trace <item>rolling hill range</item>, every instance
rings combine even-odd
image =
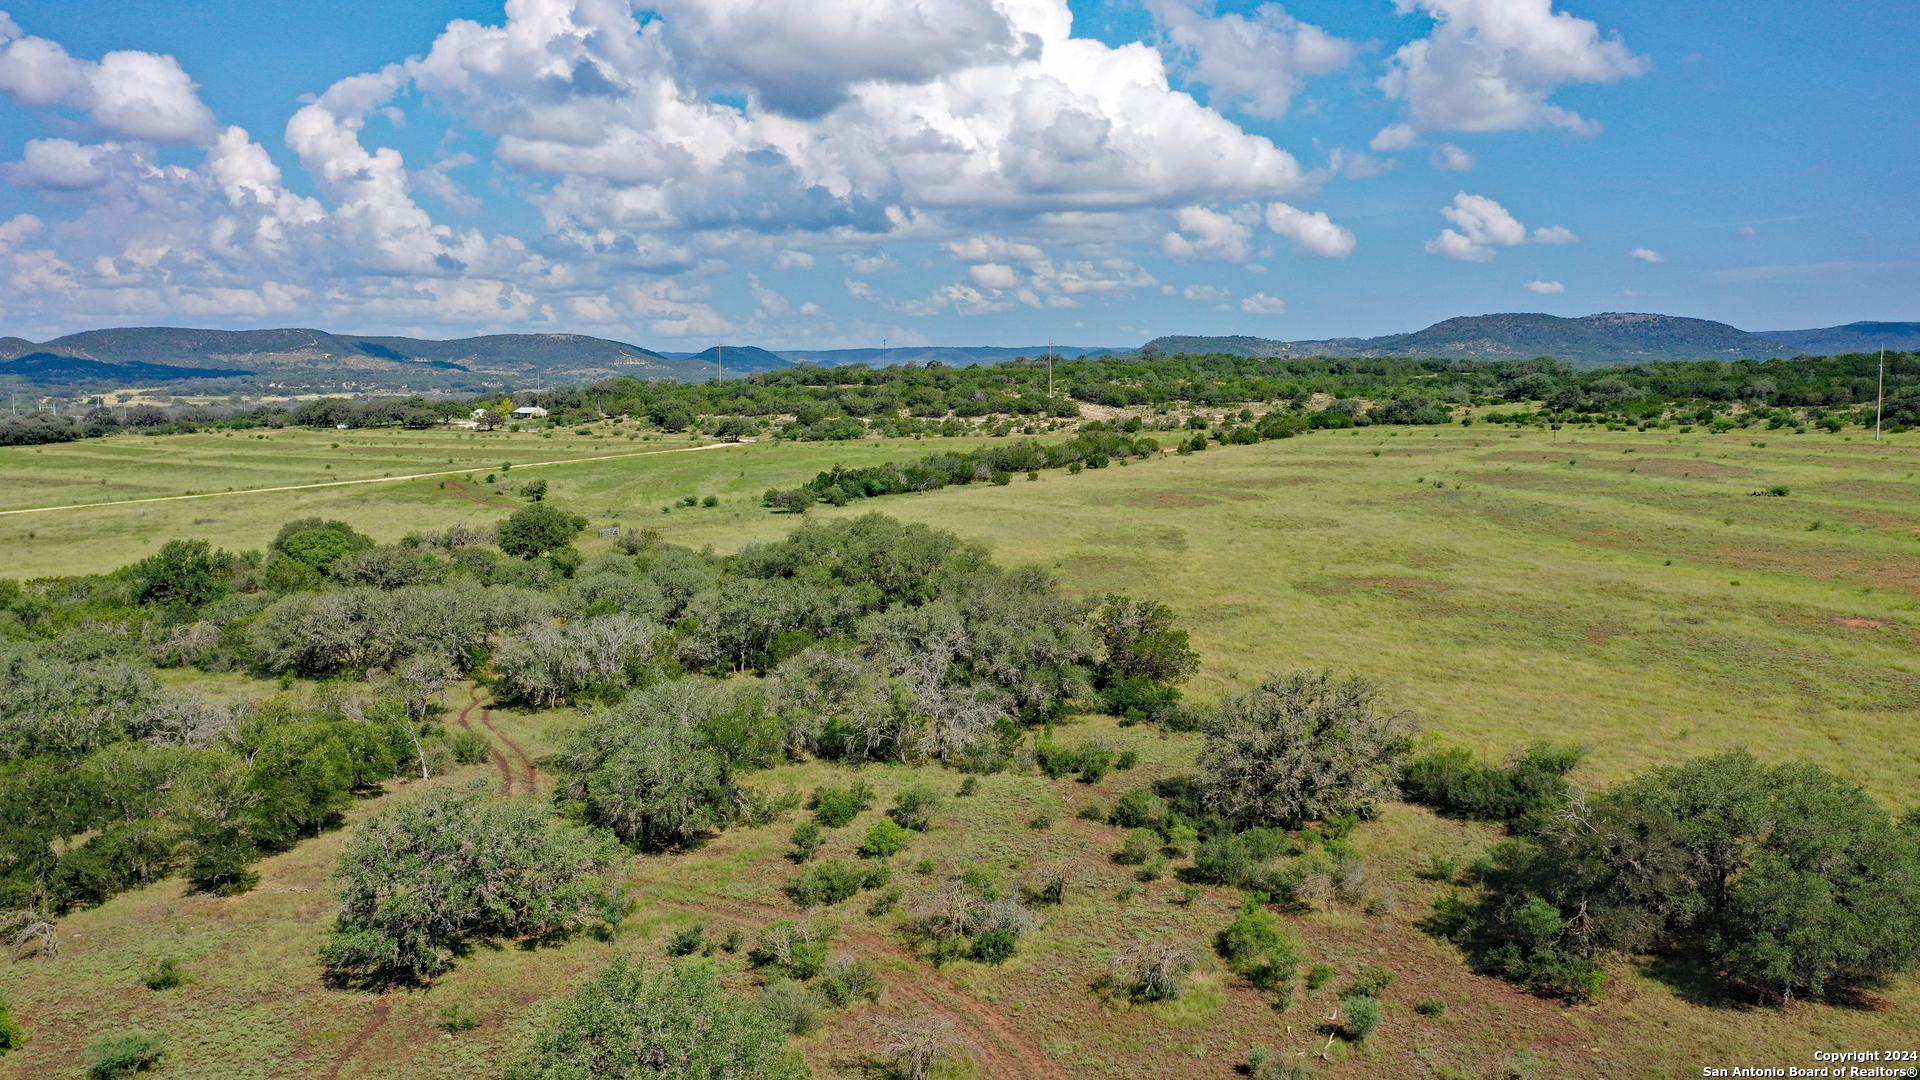
[[[701,381],[714,377],[722,346],[696,353],[657,351],[617,341],[576,334],[495,335],[449,340],[338,334],[304,328],[239,331],[140,327],[85,331],[38,344],[20,337],[0,337],[0,384],[47,387],[171,386],[178,393],[278,390],[284,392],[479,392],[505,388],[586,383],[614,376]],[[1164,336],[1147,343],[1162,352],[1219,353],[1267,357],[1363,357],[1507,360],[1549,355],[1584,368],[1659,360],[1757,359],[1920,348],[1920,323],[1862,322],[1831,328],[1753,333],[1708,320],[1640,313],[1605,313],[1570,319],[1529,312],[1452,318],[1415,332],[1377,337],[1284,341],[1246,336]],[[743,344],[724,346],[724,369],[732,375],[779,370],[802,362],[822,365],[932,363],[965,366],[1045,355],[1050,346],[1008,347],[917,346],[885,349],[773,350]],[[1052,345],[1062,358],[1134,349]]]
[[[574,334],[495,335],[453,340],[430,340],[392,336],[347,336],[306,328],[237,331],[144,327],[87,331],[36,344],[17,337],[0,338],[0,372],[40,382],[88,383],[248,377],[255,385],[300,389],[342,386],[482,390],[508,381],[518,386],[536,375],[549,382],[581,382],[621,374],[652,379],[698,373],[698,368],[628,344]],[[108,369],[72,365],[59,370],[43,361],[28,369],[18,363],[36,354],[97,362]],[[140,365],[124,375],[111,368]],[[220,376],[203,370],[218,367]]]
[[[1570,319],[1535,313],[1507,313],[1449,319],[1417,332],[1362,339],[1350,338],[1286,342],[1248,337],[1163,337],[1149,343],[1165,352],[1226,352],[1252,356],[1328,356],[1508,360],[1547,355],[1583,367],[1658,360],[1698,361],[1787,357],[1801,353],[1861,351],[1837,328],[1758,336],[1719,322],[1654,314],[1606,313]],[[1828,340],[1840,347],[1824,350],[1801,343]]]
[[[1856,322],[1837,327],[1812,330],[1784,331],[1761,331],[1758,336],[1786,345],[1800,352],[1817,355],[1876,352],[1882,348],[1892,351],[1920,351],[1920,322]]]

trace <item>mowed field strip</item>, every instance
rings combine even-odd
[[[376,484],[464,475],[473,471],[459,469],[394,476],[318,482],[309,484],[191,493],[178,495],[5,510],[0,510],[1,516],[194,499],[205,499],[372,484]],[[527,462],[516,466],[520,468],[536,468],[545,466],[579,464],[662,454],[721,449],[745,444],[737,443],[712,443],[698,446],[571,459]]]

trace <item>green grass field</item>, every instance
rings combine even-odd
[[[1051,566],[1071,591],[1158,596],[1182,614],[1205,664],[1188,693],[1202,703],[1275,671],[1328,666],[1374,676],[1419,713],[1432,737],[1500,755],[1540,738],[1583,742],[1592,752],[1575,779],[1601,787],[1644,767],[1742,745],[1769,761],[1808,758],[1859,781],[1898,812],[1920,802],[1920,437],[1570,432],[1459,428],[1341,431],[1087,471],[815,509],[816,518],[876,511],[990,542],[999,561]],[[976,1076],[1231,1076],[1251,1045],[1312,1051],[1347,970],[1373,962],[1397,971],[1380,1036],[1317,1067],[1328,1077],[1680,1077],[1734,1064],[1813,1066],[1813,1049],[1904,1045],[1920,1026],[1920,987],[1901,979],[1855,1009],[1801,1003],[1782,1013],[1706,1000],[1684,965],[1616,968],[1599,1004],[1570,1009],[1466,972],[1457,952],[1414,927],[1445,887],[1416,877],[1431,855],[1478,851],[1494,833],[1398,805],[1358,837],[1401,895],[1398,913],[1373,919],[1344,908],[1294,919],[1314,956],[1344,973],[1282,1014],[1218,969],[1175,1009],[1103,1005],[1089,988],[1115,947],[1138,936],[1176,936],[1202,948],[1229,919],[1238,896],[1217,888],[1184,905],[1172,880],[1121,901],[1128,869],[1109,862],[1121,830],[1072,818],[1079,805],[1191,767],[1198,740],[1092,718],[1062,728],[1062,743],[1097,734],[1142,752],[1142,767],[1088,786],[1030,775],[988,777],[895,863],[908,898],[931,884],[908,867],[931,856],[943,875],[979,863],[1011,881],[1038,862],[1066,858],[1077,868],[1069,900],[1006,966],[916,964],[891,931],[899,916],[867,917],[864,896],[831,912],[844,947],[882,961],[888,996],[799,1042],[821,1076],[866,1076],[859,1049],[876,1015],[891,1010],[944,1012],[972,1034]],[[641,908],[614,941],[476,951],[434,989],[370,996],[323,989],[315,952],[332,913],[325,880],[345,835],[337,831],[263,863],[261,888],[236,898],[189,897],[176,879],[66,919],[60,960],[0,967],[0,984],[34,1041],[0,1061],[0,1077],[79,1076],[79,1047],[101,1032],[141,1025],[174,1038],[164,1075],[191,1077],[494,1077],[537,1020],[536,1006],[615,953],[659,956],[665,934],[692,923],[748,929],[798,912],[777,888],[798,870],[779,857],[791,824],[729,831],[699,852],[633,860],[627,877]],[[20,577],[105,570],[143,557],[172,536],[202,536],[228,548],[262,547],[284,519],[313,514],[344,519],[381,540],[456,522],[491,523],[521,503],[476,483],[500,465],[656,449],[661,443],[575,436],[279,432],[266,440],[204,435],[0,449],[0,510],[471,467],[475,476],[163,502],[0,516],[0,572]],[[906,459],[957,440],[747,446],[542,467],[554,503],[604,522],[659,527],[667,540],[727,552],[798,523],[759,507],[759,494],[832,465]],[[462,721],[495,734],[502,756],[468,771],[527,789],[530,767],[570,716],[474,709]],[[159,994],[140,985],[141,965],[159,954],[181,957],[193,981]],[[951,792],[960,778],[941,769],[867,768],[882,797],[921,776]],[[755,783],[811,787],[835,770],[815,762],[776,769]],[[433,1016],[458,1002],[486,1019],[478,1030],[443,1038]],[[828,853],[849,851],[878,809],[833,836]],[[718,508],[659,510],[685,494],[720,496]],[[1411,1011],[1425,997],[1450,1003],[1438,1020]],[[743,986],[742,961],[721,956]]]

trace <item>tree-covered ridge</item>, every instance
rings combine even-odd
[[[1339,409],[1363,423],[1442,423],[1465,407],[1522,405],[1542,422],[1682,423],[1870,424],[1881,383],[1881,357],[1871,354],[1758,361],[1654,362],[1583,371],[1549,357],[1509,361],[1251,357],[1226,354],[1162,356],[1149,350],[1137,356],[1054,360],[1016,360],[992,366],[795,367],[705,383],[652,382],[625,377],[545,391],[465,398],[316,399],[295,406],[94,409],[82,416],[0,417],[0,445],[67,441],[128,431],[161,434],[211,427],[434,427],[478,412],[484,427],[509,424],[514,406],[538,405],[550,415],[521,422],[552,428],[615,417],[642,421],[666,432],[701,430],[723,439],[754,435],[807,439],[1032,433],[1078,422],[1081,404],[1138,409],[1284,408],[1298,414]],[[1885,360],[1885,425],[1903,428],[1920,425],[1920,353],[1887,353]]]

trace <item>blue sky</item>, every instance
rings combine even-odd
[[[36,338],[110,325],[287,326],[447,337],[496,332],[584,332],[671,350],[728,342],[821,348],[900,344],[1135,344],[1165,332],[1303,339],[1401,332],[1462,313],[1638,311],[1712,318],[1757,331],[1920,316],[1919,5],[1448,0],[1205,5],[1179,0],[675,0],[639,7],[621,0],[336,0],[304,4],[0,0],[0,332]]]

